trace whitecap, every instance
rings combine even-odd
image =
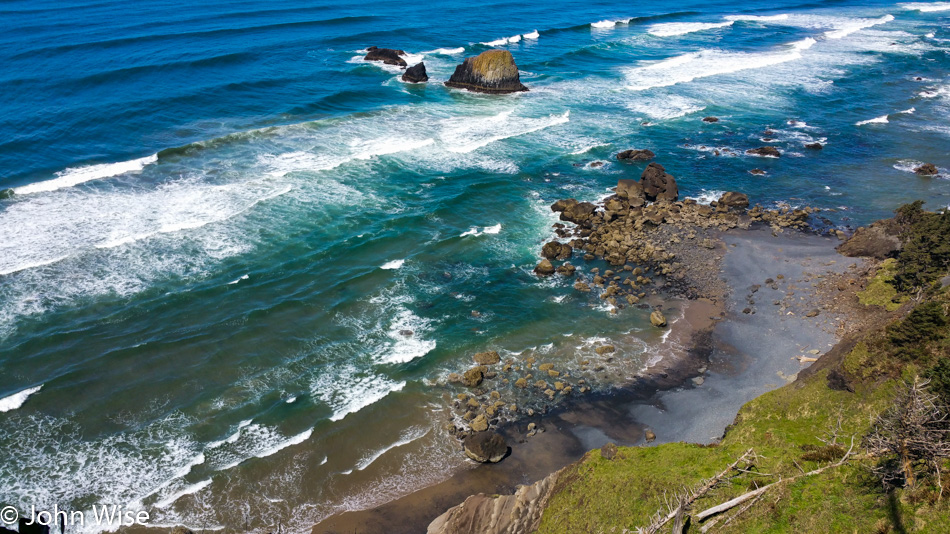
[[[888,123],[888,115],[882,115],[884,116],[877,117],[870,119],[856,122],[855,125],[859,126],[863,125],[872,124],[884,124]]]
[[[297,401],[297,397],[295,396],[289,396],[285,401],[285,403],[290,404],[291,404]]]
[[[465,49],[464,47],[460,47],[456,48],[440,48],[430,51],[423,53],[426,54],[452,55],[456,55],[464,53]]]
[[[913,107],[906,110],[896,112],[899,114],[911,114],[915,113],[916,109]]]
[[[430,321],[416,315],[407,308],[400,306],[390,325],[387,335],[391,341],[388,347],[383,348],[380,355],[377,359],[378,363],[391,364],[405,363],[424,356],[437,347],[436,341],[424,339],[423,335],[430,327]],[[403,335],[407,331],[411,331],[412,335]]]
[[[393,270],[401,268],[404,264],[406,260],[404,259],[400,259],[398,260],[394,260],[387,262],[380,266],[381,269],[388,270]]]
[[[387,452],[396,448],[401,447],[422,438],[429,433],[429,429],[421,428],[411,428],[402,434],[399,440],[387,446],[366,455],[359,461],[353,470],[360,471],[365,469]]]
[[[591,27],[601,29],[612,28],[620,24],[627,24],[632,19],[628,18],[626,19],[608,20],[604,20],[596,22],[591,23]]]
[[[660,37],[667,37],[685,35],[691,33],[733,26],[734,21],[727,21],[725,22],[711,23],[689,22],[679,22],[655,24],[647,28],[647,33]]]
[[[496,115],[483,117],[474,117],[470,116],[447,119],[442,120],[442,129],[439,136],[446,150],[455,153],[468,153],[494,142],[508,138],[522,135],[569,122],[569,110],[560,115],[553,114],[547,117],[534,118],[518,117],[512,116],[513,111],[505,111]]]
[[[534,40],[538,39],[540,34],[539,34],[538,30],[534,30],[534,31],[529,33],[523,34],[524,39],[529,39]]]
[[[406,385],[405,381],[397,382],[378,375],[356,376],[357,371],[352,368],[346,368],[339,374],[325,374],[320,376],[311,387],[313,396],[325,403],[334,411],[328,420],[335,422],[343,419],[348,415],[359,411],[383,399],[391,393],[401,391]]]
[[[521,41],[522,37],[521,35],[516,35],[512,36],[507,39],[508,43],[516,43]]]
[[[498,234],[501,230],[502,226],[500,223],[495,225],[487,227],[482,227],[480,231],[478,227],[472,227],[468,230],[460,234],[460,237],[465,237],[470,235],[475,236],[486,234]]]
[[[187,486],[182,489],[155,503],[154,507],[164,508],[173,503],[178,499],[186,495],[194,494],[203,489],[212,483],[212,479],[207,479],[200,482]]]
[[[20,408],[27,400],[30,396],[42,390],[43,384],[41,385],[26,389],[3,398],[0,398],[0,412],[8,412]]]
[[[249,279],[249,276],[250,275],[246,274],[228,283],[227,285],[233,285],[239,283],[240,281]]]
[[[894,20],[893,16],[889,14],[877,19],[854,19],[850,20],[833,30],[825,32],[824,35],[827,39],[840,39],[860,30],[889,22]]]
[[[758,15],[734,15],[723,17],[727,20],[732,21],[774,21],[789,20],[789,14],[778,14],[776,15],[766,15],[762,16]]]
[[[54,191],[94,180],[109,178],[125,174],[140,172],[145,166],[158,162],[158,157],[157,153],[147,157],[116,163],[99,164],[65,169],[57,173],[54,179],[34,183],[14,189],[16,195],[27,195],[35,193]]]
[[[700,102],[677,94],[663,94],[654,96],[638,97],[635,101],[625,104],[628,110],[646,115],[655,120],[668,120],[681,117],[704,110],[706,106]]]
[[[721,190],[710,190],[702,189],[698,195],[694,196],[686,197],[692,199],[696,201],[697,203],[707,205],[714,201],[718,201],[726,191]]]
[[[924,12],[937,12],[950,10],[950,2],[944,2],[922,3],[916,2],[914,3],[898,3],[899,6],[906,10],[914,10]]]
[[[480,44],[491,47],[502,46],[508,43],[508,38],[502,38],[491,41],[485,42],[480,43]]]

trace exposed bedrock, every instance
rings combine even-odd
[[[503,50],[489,50],[475,57],[466,58],[462,64],[457,66],[455,71],[445,85],[449,87],[465,89],[476,92],[500,94],[529,90],[521,83],[517,66],[510,52]]]

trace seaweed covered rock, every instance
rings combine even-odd
[[[647,149],[629,149],[618,153],[616,157],[619,160],[642,161],[648,161],[655,158],[655,153]]]
[[[508,454],[508,446],[504,438],[495,432],[489,431],[482,431],[468,437],[464,440],[463,445],[466,456],[478,462],[485,463],[496,463],[502,460]]]
[[[466,58],[462,64],[457,66],[455,71],[445,85],[449,87],[465,89],[476,92],[502,94],[529,90],[520,81],[518,70],[511,53],[505,50],[489,50],[475,57]]]
[[[678,197],[678,190],[676,182],[673,176],[667,173],[662,165],[654,162],[649,164],[642,174],[640,182],[642,186],[645,198],[651,201],[661,200],[676,201]]]
[[[427,82],[429,78],[428,77],[424,63],[422,62],[408,68],[402,76],[403,81],[411,83],[420,83]]]
[[[14,190],[10,188],[6,189],[0,189],[0,200],[5,199],[12,198],[14,195]]]
[[[938,169],[934,164],[930,163],[925,163],[913,169],[914,173],[918,175],[925,176],[932,176],[938,174]]]
[[[380,61],[386,64],[406,67],[407,65],[406,61],[401,57],[406,55],[405,51],[401,50],[384,48],[379,48],[375,46],[367,47],[367,53],[364,57],[364,60],[369,61]]]

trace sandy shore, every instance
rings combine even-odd
[[[807,317],[818,305],[813,287],[829,274],[847,271],[857,260],[839,256],[834,250],[837,240],[796,232],[773,236],[770,229],[747,230],[735,230],[722,235],[724,247],[720,274],[731,290],[724,302],[690,301],[661,348],[668,356],[627,387],[572,400],[542,417],[521,420],[498,429],[512,445],[512,454],[499,464],[474,466],[440,483],[373,509],[344,513],[329,518],[314,527],[313,533],[376,532],[382,533],[423,532],[434,518],[474,493],[512,493],[517,485],[531,483],[580,458],[587,451],[611,442],[623,445],[645,444],[644,429],[654,430],[658,443],[673,441],[710,442],[719,439],[744,402],[792,380],[805,365],[796,358],[815,350],[823,352],[836,341],[837,319],[830,311]],[[535,422],[546,431],[526,440],[527,423]]]

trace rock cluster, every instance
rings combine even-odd
[[[772,146],[759,147],[761,148],[751,149],[747,150],[745,154],[766,157],[773,157],[777,158],[781,156],[781,154],[778,149]]]
[[[648,161],[655,158],[655,153],[647,149],[630,149],[619,152],[616,156],[618,160],[626,160],[638,162],[641,161]]]
[[[455,71],[445,85],[449,87],[465,89],[476,92],[502,94],[529,90],[520,81],[518,69],[510,52],[503,50],[488,50],[475,57],[466,58],[462,64],[457,66]]]

